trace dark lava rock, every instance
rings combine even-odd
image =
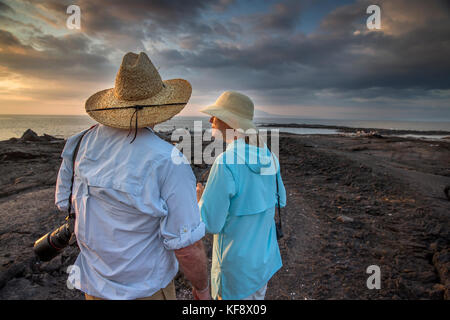
[[[438,273],[440,279],[445,291],[444,296],[445,300],[450,300],[450,247],[443,250],[434,254],[433,259],[433,263]]]
[[[41,137],[40,138],[41,140],[48,141],[63,140],[65,139],[60,138],[56,138],[56,137],[43,133],[45,134]]]
[[[38,136],[37,133],[30,129],[27,129],[24,133],[20,139],[13,138],[17,140],[14,140],[10,139],[11,142],[14,142],[18,140],[23,141],[46,141],[65,140],[63,139],[54,137],[50,135],[44,133],[43,136]]]
[[[11,150],[0,153],[0,159],[3,161],[10,160],[29,159],[33,159],[38,158],[42,155],[36,152],[30,152],[22,151],[18,149],[13,149],[15,150]]]
[[[30,129],[27,129],[24,133],[20,139],[24,141],[39,141],[40,139],[36,132]]]
[[[280,164],[288,198],[283,214],[283,226],[284,238],[279,241],[284,266],[270,280],[267,299],[449,299],[450,239],[448,212],[450,207],[450,201],[443,201],[442,192],[447,184],[441,169],[432,171],[433,175],[420,174],[431,168],[443,168],[447,173],[450,144],[441,141],[442,148],[431,147],[428,142],[387,138],[379,141],[370,137],[292,136],[280,136]],[[76,246],[69,246],[51,262],[37,263],[32,258],[32,246],[35,240],[63,223],[64,215],[59,214],[54,205],[54,186],[61,161],[62,140],[47,141],[41,136],[39,141],[0,141],[0,157],[16,157],[18,160],[2,162],[0,166],[0,257],[0,299],[84,299],[83,292],[67,288],[67,269],[77,258],[79,250]],[[366,267],[374,264],[380,266],[382,278],[381,290],[368,290]],[[178,299],[192,299],[191,286],[181,273],[175,278]],[[209,166],[193,164],[192,168],[199,182],[207,179]],[[204,239],[210,269],[213,237],[209,233]],[[391,158],[394,149],[402,155],[417,154],[414,161],[402,162],[400,157]],[[365,146],[371,140],[369,152],[350,152],[352,147]],[[339,223],[338,216],[354,219],[351,223]],[[430,193],[426,188],[437,184],[436,193]],[[403,169],[399,172],[401,163],[415,170]],[[440,196],[441,202],[432,198],[435,194]],[[422,180],[429,175],[429,182]],[[194,152],[189,157],[192,163]],[[34,156],[40,160],[26,158]]]

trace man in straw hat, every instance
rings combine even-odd
[[[286,192],[281,178],[279,162],[264,143],[252,138],[256,133],[256,128],[253,122],[254,106],[250,98],[238,92],[228,91],[222,94],[213,105],[200,110],[211,116],[212,128],[223,135],[228,145],[225,151],[217,157],[211,169],[206,186],[197,183],[197,192],[202,220],[205,224],[207,232],[214,234],[211,280],[211,294],[214,299],[239,299],[260,300],[264,299],[268,281],[282,265],[280,253],[277,241],[276,227],[274,219],[275,205],[286,206]],[[246,135],[238,134],[234,131],[242,131],[249,134],[250,138],[245,140]]]
[[[204,224],[200,220],[195,188],[196,179],[188,164],[174,164],[171,157],[174,147],[161,139],[153,132],[152,127],[171,118],[182,110],[191,96],[191,85],[184,79],[163,80],[145,53],[126,53],[116,77],[114,88],[101,91],[88,98],[85,106],[87,114],[100,123],[92,128],[68,139],[62,154],[63,161],[58,176],[56,191],[56,205],[62,210],[68,209],[72,174],[75,170],[72,201],[76,216],[75,233],[81,251],[74,265],[79,268],[79,279],[78,288],[85,293],[87,299],[175,299],[174,279],[180,265],[187,279],[192,283],[194,298],[201,299],[210,299],[205,251],[201,240],[205,233]],[[74,170],[71,162],[77,142],[81,140]],[[75,277],[69,278],[77,288]]]

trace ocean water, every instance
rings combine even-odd
[[[13,137],[20,138],[27,129],[31,129],[39,135],[48,134],[60,138],[67,138],[76,133],[88,128],[97,123],[87,115],[72,116],[52,115],[0,115],[0,141],[9,139]],[[183,128],[192,129],[194,126],[194,121],[202,121],[203,128],[211,128],[207,117],[176,117],[166,122],[157,125],[155,129],[159,131],[170,131],[176,128]]]
[[[20,137],[27,129],[31,129],[40,135],[47,134],[57,137],[66,138],[91,126],[96,122],[86,115],[75,116],[31,115],[0,115],[0,140],[6,140],[12,137]],[[256,118],[254,122],[262,127],[267,123],[280,123],[280,132],[287,132],[299,134],[334,134],[337,130],[327,129],[301,128],[289,128],[283,127],[283,124],[293,123],[304,124],[336,125],[349,127],[378,128],[410,130],[418,130],[422,131],[437,130],[450,131],[450,122],[422,122],[392,121],[344,120],[320,119],[273,118],[272,118]],[[170,131],[176,128],[182,128],[193,129],[194,125],[194,121],[202,121],[202,128],[206,129],[211,127],[207,117],[183,117],[179,116],[158,125],[154,128],[159,131]]]

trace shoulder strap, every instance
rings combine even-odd
[[[79,139],[75,148],[72,160],[73,167],[72,168],[71,188],[70,191],[68,210],[69,217],[73,217],[73,214],[71,213],[72,205],[72,198],[73,186],[75,171],[75,163],[79,149],[81,142],[86,133],[96,126],[97,125],[95,125],[84,131]]]
[[[278,223],[276,220],[276,227],[277,235],[277,239],[281,239],[283,236],[282,228],[281,211],[280,198],[279,191],[278,176],[277,171],[278,173],[278,169],[276,166],[276,160],[272,152],[269,150],[271,153],[273,161],[274,161],[275,168],[276,188],[277,188],[276,195],[277,195]]]

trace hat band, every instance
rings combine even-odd
[[[175,105],[186,104],[186,102],[181,102],[183,103],[175,103],[165,104],[147,105],[137,105],[122,107],[113,107],[103,108],[88,110],[88,112],[95,111],[111,110],[122,109],[137,109],[139,110],[146,107],[151,107],[168,106]]]
[[[130,144],[134,142],[137,136],[138,124],[138,111],[144,109],[142,108],[151,107],[167,106],[185,104],[187,103],[171,103],[169,104],[145,105],[136,105],[124,107],[112,107],[96,109],[89,110],[88,112],[93,111],[113,110],[122,109],[135,109],[130,119],[129,131],[127,137],[130,135],[132,128],[132,122],[134,116],[135,118],[135,133],[133,138],[130,143]]]

